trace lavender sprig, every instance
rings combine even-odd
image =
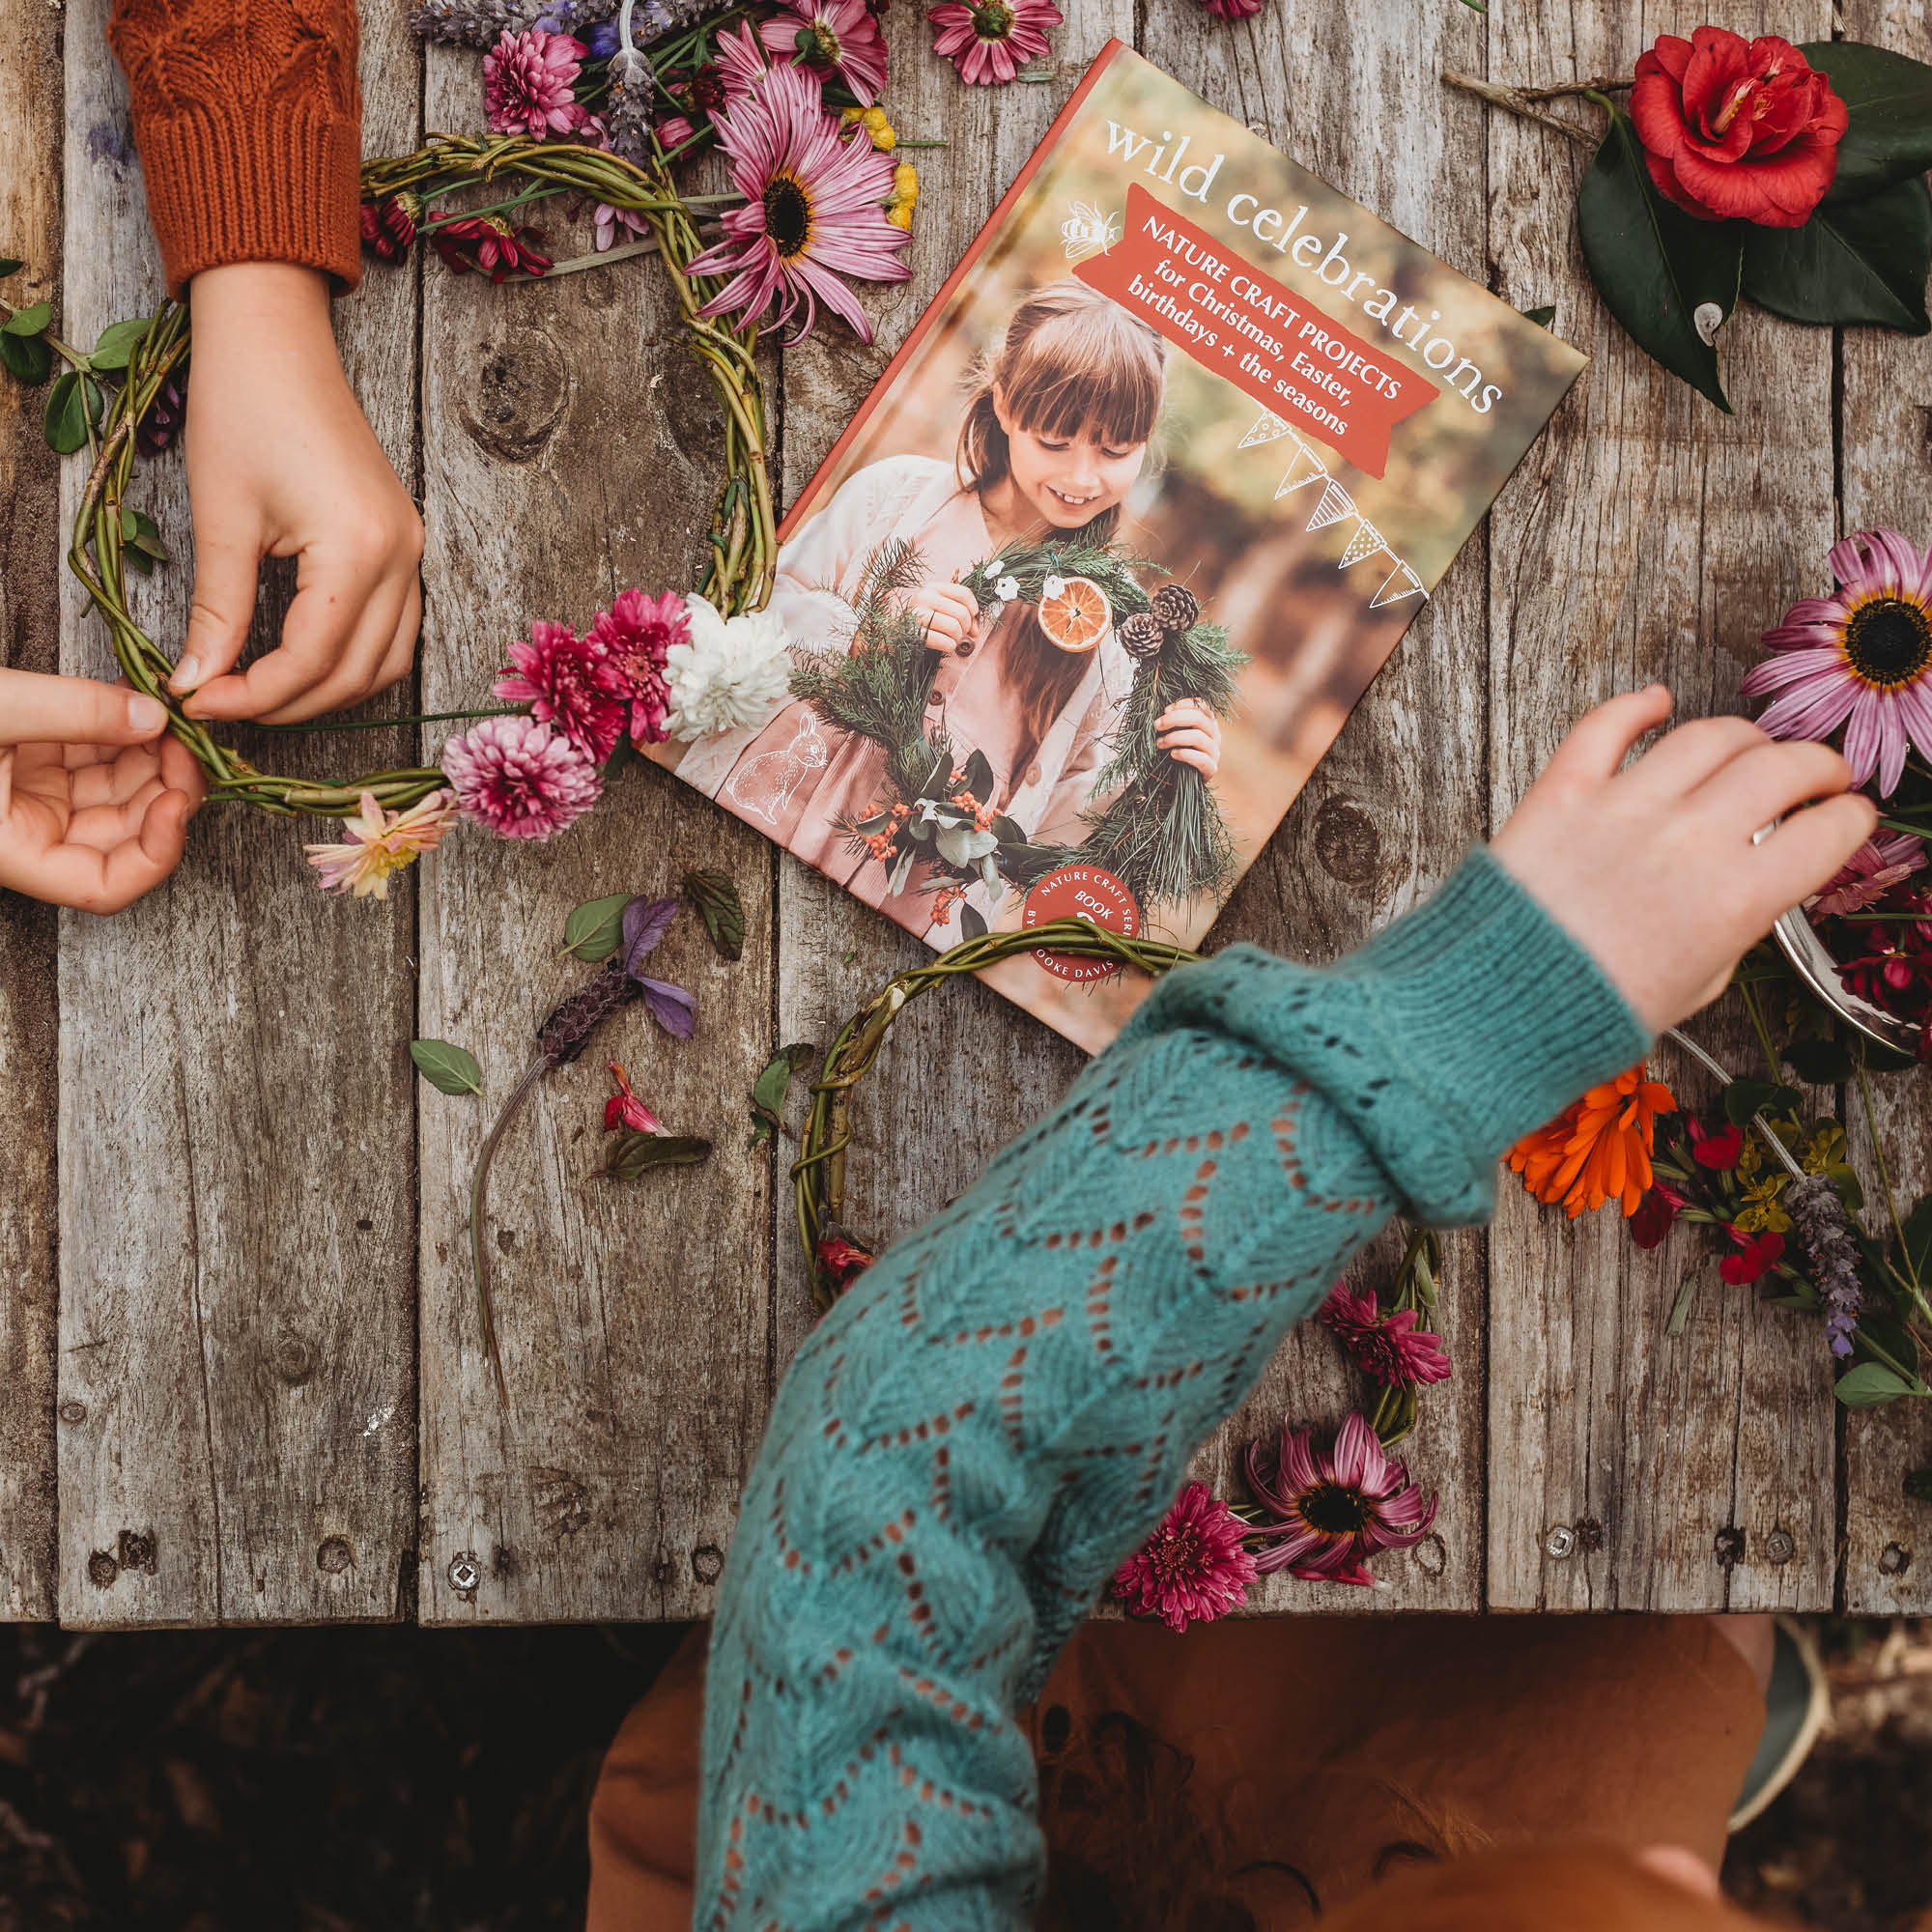
[[[1794,1221],[1794,1232],[1808,1257],[1812,1280],[1821,1297],[1828,1342],[1833,1355],[1843,1359],[1853,1353],[1852,1333],[1861,1312],[1861,1290],[1857,1264],[1857,1250],[1841,1198],[1827,1177],[1812,1175],[1792,1183],[1784,1194],[1784,1206]]]

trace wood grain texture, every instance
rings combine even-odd
[[[57,1104],[55,918],[50,910],[11,893],[0,893],[0,1094],[6,1095],[11,1126],[0,1142],[0,1620],[50,1619],[56,1612],[55,1396],[57,1327],[55,1119]],[[8,298],[21,307],[58,293],[61,234],[61,119],[64,91],[59,45],[35,0],[0,0],[0,248],[27,264],[7,285]],[[28,390],[9,378],[0,381],[0,666],[45,673],[58,668],[56,463],[40,431],[45,389]]]
[[[645,764],[615,781],[593,817],[546,845],[511,845],[471,830],[444,846],[423,878],[419,1034],[464,1043],[483,1064],[489,1101],[421,1093],[422,1622],[687,1618],[707,1612],[769,1401],[770,1201],[767,1160],[747,1153],[749,1093],[772,1033],[770,854],[763,839]],[[484,704],[508,642],[539,615],[585,625],[620,588],[679,586],[694,580],[716,475],[721,420],[654,265],[634,261],[537,286],[495,287],[425,265],[426,709]],[[609,1022],[580,1060],[541,1080],[497,1155],[486,1232],[511,1406],[503,1413],[483,1354],[467,1244],[469,1175],[494,1112],[532,1058],[535,1029],[592,969],[556,956],[571,907],[619,891],[668,893],[696,865],[729,871],[745,898],[749,939],[740,964],[724,965],[688,911],[653,958],[653,973],[696,992],[699,1032],[689,1044],[668,1039],[636,1004]],[[596,1179],[611,1058],[672,1129],[713,1140],[710,1162],[620,1186]],[[483,112],[476,57],[432,49],[426,102],[431,126],[469,128]],[[589,248],[588,221],[543,223],[559,255]]]
[[[1519,308],[1556,303],[1555,331],[1593,355],[1593,365],[1498,500],[1491,527],[1490,672],[1492,821],[1501,821],[1575,719],[1594,702],[1660,677],[1675,690],[1680,717],[1739,710],[1736,681],[1755,656],[1757,635],[1800,592],[1831,529],[1831,337],[1743,309],[1720,337],[1733,418],[1651,364],[1597,304],[1574,242],[1572,200],[1584,151],[1498,112],[1489,133],[1490,249],[1497,291]],[[1491,1235],[1489,1604],[1499,1608],[1829,1608],[1833,1572],[1834,1419],[1816,1326],[1718,1284],[1715,1258],[1686,1228],[1648,1257],[1605,1214],[1572,1224],[1507,1185]],[[1517,7],[1489,14],[1489,77],[1533,84],[1625,72],[1659,31],[1687,33],[1706,16],[1743,32],[1825,37],[1831,10],[1814,2],[1794,9],[1669,7],[1645,12]],[[1756,1057],[1737,1013],[1726,1007],[1695,1020],[1697,1037],[1740,1072]],[[1662,1333],[1680,1278],[1694,1265],[1706,1281],[1680,1338]],[[1662,1054],[1659,1064],[1688,1103],[1709,1103],[1708,1084]],[[1768,1539],[1781,1528],[1796,1552],[1779,1564]]]
[[[1932,542],[1932,337],[1912,338],[1874,329],[1841,332],[1839,526],[1843,533],[1880,526],[1896,529],[1918,545]],[[1932,1613],[1932,1505],[1905,1497],[1900,1484],[1905,1471],[1932,1466],[1932,1403],[1902,1402],[1875,1410],[1846,1412],[1842,1425],[1842,1608],[1853,1614]],[[1890,1179],[1902,1213],[1932,1188],[1932,1115],[1923,1068],[1872,1079],[1873,1111]],[[1879,43],[1918,60],[1932,62],[1932,20],[1915,0],[1847,0],[1843,24],[1846,38]],[[1861,1101],[1854,1092],[1845,1107],[1848,1135],[1860,1173],[1875,1178],[1877,1169]],[[1885,1210],[1876,1189],[1868,1187],[1866,1224],[1883,1228]],[[1813,557],[1808,589],[1823,592],[1829,575],[1822,558]]]
[[[403,1557],[414,1541],[412,1133],[405,1045],[412,1030],[410,894],[384,905],[325,899],[300,857],[303,826],[223,809],[203,813],[175,879],[117,919],[61,918],[61,1610],[69,1626],[344,1621],[394,1616]],[[67,13],[67,329],[85,344],[109,321],[151,310],[161,291],[119,71],[104,46],[105,0],[85,0]],[[408,302],[381,291],[338,313],[372,422],[407,476],[412,440],[413,331]],[[136,491],[182,561],[138,589],[136,611],[162,639],[179,639],[190,582],[187,504],[179,455],[137,470]],[[399,16],[364,21],[361,68],[373,124],[414,139],[415,54]],[[250,754],[314,773],[396,754],[384,732],[344,741],[257,740]],[[112,674],[104,638],[70,581],[63,602],[63,668]],[[254,641],[267,642],[287,580],[272,580]],[[77,458],[63,476],[64,522],[84,480]]]

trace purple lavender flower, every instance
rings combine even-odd
[[[1861,1312],[1861,1298],[1857,1251],[1841,1199],[1828,1178],[1816,1174],[1790,1184],[1783,1203],[1794,1223],[1794,1233],[1808,1258],[1812,1280],[1823,1305],[1828,1343],[1833,1355],[1843,1359],[1853,1352],[1852,1333]]]

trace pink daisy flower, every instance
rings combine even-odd
[[[1893,887],[1926,866],[1924,840],[1916,835],[1900,834],[1863,841],[1846,864],[1805,906],[1814,921],[1866,910],[1878,904]]]
[[[803,68],[781,66],[765,76],[757,91],[716,115],[715,126],[737,187],[748,199],[723,215],[725,239],[691,263],[689,273],[730,277],[699,313],[747,312],[756,317],[775,305],[777,322],[786,323],[803,303],[804,319],[794,341],[810,330],[821,299],[848,322],[863,341],[871,341],[870,325],[840,272],[882,282],[906,279],[911,271],[898,256],[911,238],[885,219],[883,205],[892,191],[893,162],[864,141],[842,142],[838,119],[825,113],[817,75]]]
[[[565,828],[596,803],[602,788],[596,764],[553,726],[525,715],[490,717],[444,744],[440,763],[455,790],[464,816],[504,838],[545,839]]]
[[[691,628],[685,597],[668,591],[653,599],[633,588],[621,594],[609,611],[600,611],[593,622],[591,636],[605,650],[607,663],[630,706],[629,729],[634,746],[664,742],[668,735],[669,695],[666,672],[667,656],[671,646],[690,642]]]
[[[494,133],[520,133],[540,141],[552,132],[567,134],[579,128],[587,117],[573,92],[586,48],[571,36],[532,28],[516,34],[506,31],[484,60],[487,122]]]
[[[928,10],[928,18],[935,28],[934,50],[953,63],[961,78],[971,84],[989,85],[1009,83],[1019,69],[1049,50],[1044,30],[1062,24],[1065,16],[1051,0],[947,0]]]
[[[492,686],[494,695],[510,702],[528,703],[534,719],[555,725],[575,748],[599,764],[610,757],[624,727],[626,688],[619,673],[611,667],[606,647],[594,637],[579,639],[568,625],[539,619],[532,623],[529,640],[510,644],[511,667]]]
[[[441,788],[404,812],[386,812],[371,791],[361,792],[358,816],[345,821],[347,843],[304,845],[307,861],[318,869],[323,890],[386,899],[388,877],[413,864],[421,853],[436,848],[457,816],[457,800],[451,791]]]
[[[1373,1292],[1354,1293],[1339,1283],[1320,1310],[1319,1320],[1336,1335],[1359,1368],[1380,1384],[1406,1388],[1449,1378],[1451,1364],[1437,1335],[1417,1328],[1417,1312],[1406,1308],[1383,1315]]]
[[[1198,1481],[1189,1481],[1144,1546],[1122,1564],[1112,1580],[1110,1593],[1137,1616],[1161,1618],[1176,1633],[1183,1632],[1189,1622],[1214,1621],[1240,1605],[1259,1571],[1243,1541],[1248,1526]]]
[[[741,22],[737,29],[720,34],[716,43],[714,59],[716,75],[723,88],[722,99],[709,99],[710,82],[704,70],[694,82],[694,90],[702,82],[707,92],[706,107],[715,116],[720,107],[727,107],[757,93],[771,66],[759,36],[750,22]]]
[[[765,46],[779,56],[791,56],[824,79],[838,76],[861,107],[871,105],[882,89],[887,75],[887,50],[877,18],[865,0],[781,0],[780,10],[761,23],[758,32]]]
[[[1837,589],[1831,598],[1803,598],[1762,640],[1775,654],[1749,670],[1739,687],[1746,696],[1780,694],[1757,721],[1775,738],[1825,739],[1844,725],[1843,751],[1861,786],[1878,774],[1880,795],[1890,795],[1903,772],[1910,743],[1932,757],[1932,559],[1896,532],[1873,528],[1834,544],[1828,558]]]
[[[1359,1412],[1350,1412],[1329,1450],[1317,1452],[1312,1429],[1295,1431],[1284,1422],[1271,1469],[1264,1463],[1260,1441],[1249,1446],[1244,1462],[1249,1487],[1272,1520],[1256,1525],[1251,1532],[1269,1539],[1256,1561],[1263,1574],[1287,1568],[1299,1578],[1372,1585],[1365,1559],[1385,1548],[1409,1547],[1428,1531],[1436,1514],[1436,1497],[1423,1498],[1402,1461],[1388,1457],[1371,1426]]]

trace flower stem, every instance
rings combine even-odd
[[[249,723],[248,728],[275,732],[337,732],[380,729],[424,723],[453,721],[520,714],[526,706],[502,706],[486,709],[461,710],[423,714],[412,714],[372,720],[318,724],[306,721],[283,724]]]
[[[1577,123],[1548,113],[1533,103],[1540,97],[1535,93],[1491,82],[1476,76],[1445,69],[1440,76],[1445,85],[1473,95],[1492,104],[1564,134],[1574,141],[1593,149],[1598,145],[1598,136]]]
[[[507,1412],[508,1399],[506,1381],[496,1338],[484,1239],[485,1201],[488,1176],[502,1135],[530,1091],[551,1063],[541,1055],[526,1069],[505,1102],[479,1151],[470,1192],[469,1231],[472,1266],[486,1358],[493,1370],[501,1406]]]
[[[1751,1122],[1774,1154],[1794,1179],[1804,1179],[1804,1172],[1767,1122],[1764,1114],[1760,1111],[1753,1114]],[[1690,1054],[1725,1086],[1731,1085],[1732,1077],[1720,1064],[1680,1030],[1673,1027],[1665,1030],[1665,1037]]]

